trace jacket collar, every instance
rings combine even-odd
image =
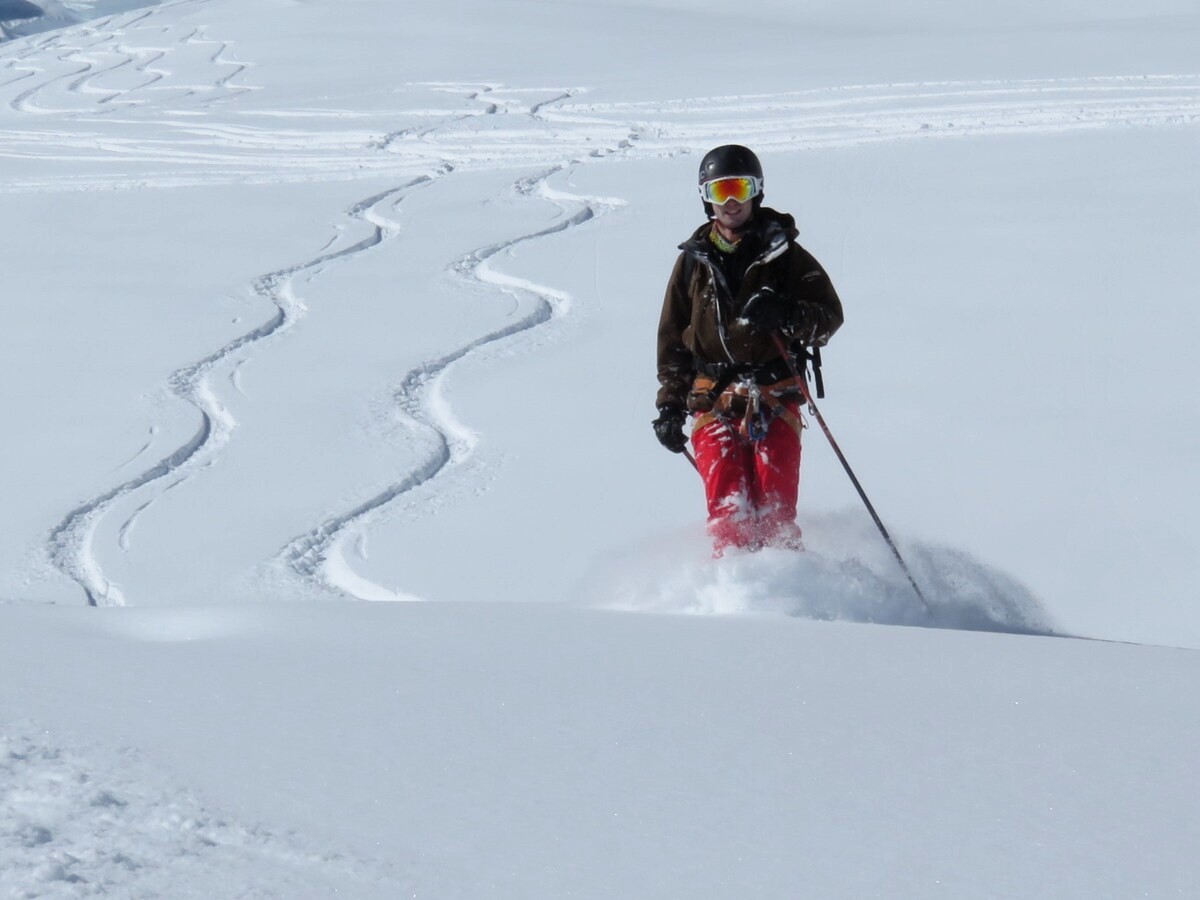
[[[798,236],[793,216],[763,206],[756,214],[751,223],[752,229],[743,240],[752,239],[761,248],[754,262],[763,263],[771,261],[784,253],[789,243]],[[714,259],[719,252],[712,244],[708,237],[712,227],[711,221],[699,227],[678,249],[704,260]]]

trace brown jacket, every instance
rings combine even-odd
[[[713,225],[708,222],[683,243],[666,292],[658,332],[658,407],[682,407],[699,369],[721,364],[777,370],[781,357],[771,335],[756,335],[745,313],[751,300],[765,293],[774,293],[799,306],[797,317],[801,323],[790,349],[797,352],[807,345],[823,346],[844,321],[841,303],[826,272],[811,254],[794,241],[798,234],[792,216],[763,207],[755,215],[752,226],[733,254],[723,253],[708,239]]]

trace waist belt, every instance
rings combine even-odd
[[[786,360],[779,358],[766,363],[740,365],[728,363],[696,361],[697,374],[713,380],[713,382],[724,387],[738,380],[754,381],[758,385],[772,385],[791,378],[791,371]]]
[[[723,386],[706,375],[697,375],[688,398],[688,407],[693,416],[693,430],[697,431],[715,421],[722,421],[737,434],[752,441],[764,439],[771,422],[778,417],[784,419],[799,432],[805,426],[798,407],[799,392],[792,377],[773,383],[761,385],[746,380]]]

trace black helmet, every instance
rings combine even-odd
[[[754,152],[742,145],[731,144],[719,146],[709,151],[702,159],[699,167],[698,184],[702,185],[707,182],[726,177],[751,176],[763,181],[763,172],[761,163]],[[763,199],[762,191],[754,197],[753,206],[755,213],[761,207]],[[706,201],[703,203],[706,214],[711,218],[713,214],[712,204]]]
[[[763,179],[763,171],[758,157],[749,148],[739,145],[723,145],[710,150],[704,157],[700,163],[698,183],[700,184],[720,178],[738,176],[752,176]]]

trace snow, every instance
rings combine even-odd
[[[819,896],[1186,896],[1195,878],[1195,654],[1176,650],[988,634],[878,628],[777,617],[657,616],[521,604],[446,604],[296,605],[284,617],[267,607],[196,610],[128,609],[104,616],[64,607],[8,610],[2,661],[4,709],[37,709],[39,726],[17,722],[9,746],[5,828],[35,847],[5,842],[5,876],[16,888],[55,897],[57,871],[88,880],[62,895],[333,896],[329,882],[349,896],[791,896],[797,889]],[[34,647],[13,632],[39,635]]]
[[[0,895],[18,897],[1055,897],[1189,896],[1196,881],[1200,576],[1195,358],[1200,119],[1199,18],[1191,2],[885,4],[752,2],[732,16],[717,2],[459,0],[407,10],[381,0],[181,0],[149,5],[63,2],[80,23],[0,43],[0,218],[5,499],[0,525]],[[732,139],[761,152],[770,204],[797,216],[805,246],[828,268],[847,308],[847,324],[826,352],[824,414],[932,606],[926,613],[815,425],[806,434],[801,520],[808,550],[708,559],[696,473],[652,441],[653,331],[676,245],[699,223],[693,170],[702,151]]]

